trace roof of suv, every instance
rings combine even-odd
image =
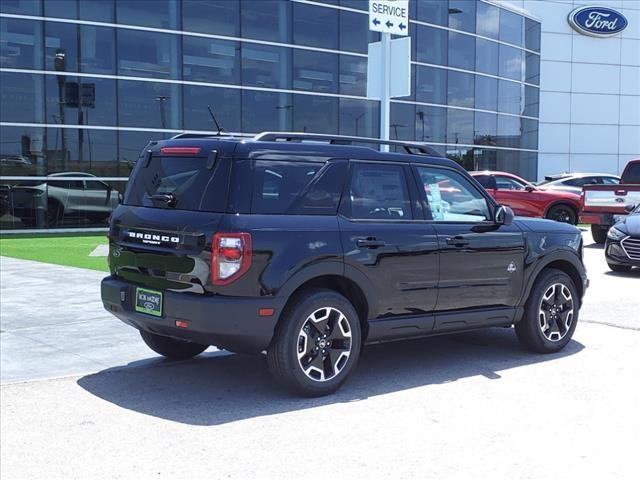
[[[374,161],[423,163],[464,170],[462,166],[452,160],[443,157],[430,147],[420,143],[389,141],[390,145],[404,148],[407,153],[383,152],[379,151],[366,144],[384,144],[388,142],[375,139],[315,134],[264,133],[252,138],[247,138],[227,136],[207,136],[185,135],[152,143],[152,150],[170,146],[188,146],[199,147],[206,150],[217,150],[221,153],[228,155],[232,154],[246,158],[257,158],[276,155],[286,151],[300,158],[306,156],[333,158],[364,159]],[[364,145],[354,145],[354,143],[363,143]]]

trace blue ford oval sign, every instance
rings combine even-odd
[[[578,7],[570,13],[568,17],[568,21],[573,28],[580,33],[593,36],[602,37],[607,37],[619,33],[626,28],[628,22],[624,15],[608,7],[592,6]]]

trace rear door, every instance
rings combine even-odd
[[[372,287],[376,305],[371,306],[370,318],[388,318],[403,315],[423,315],[432,311],[436,305],[438,273],[438,246],[434,226],[424,220],[421,211],[414,202],[416,186],[411,174],[410,167],[405,164],[358,161],[351,161],[349,181],[344,193],[339,220],[346,267],[355,269],[365,276]]]
[[[487,199],[475,185],[459,172],[448,168],[415,165],[416,177],[423,187],[425,207],[436,231],[440,254],[440,270],[436,310],[440,312],[478,307],[510,307],[515,305],[521,292],[523,280],[524,236],[516,225],[500,226],[494,224],[492,208]],[[442,189],[441,185],[447,185],[447,189]],[[443,324],[436,328],[447,328]]]

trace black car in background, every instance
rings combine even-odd
[[[632,206],[628,207],[629,214],[610,228],[607,234],[607,238],[605,244],[605,254],[607,262],[611,270],[617,272],[626,272],[630,271],[632,267],[640,267],[640,203],[636,207]]]
[[[252,139],[189,136],[149,143],[135,165],[122,203],[113,212],[110,227],[110,275],[101,282],[104,307],[124,322],[140,330],[142,338],[154,352],[175,359],[194,357],[212,345],[235,352],[266,353],[269,369],[281,384],[304,395],[323,395],[336,390],[353,370],[364,344],[499,326],[512,327],[525,348],[545,354],[561,350],[572,338],[587,283],[582,257],[583,244],[580,231],[572,225],[541,219],[513,218],[513,211],[498,204],[461,166],[422,145],[357,138],[295,133],[263,133]],[[383,152],[354,144],[388,143],[403,153]]]

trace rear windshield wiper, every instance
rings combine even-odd
[[[167,206],[171,207],[175,206],[177,198],[171,193],[167,193],[169,194],[155,194],[150,196],[149,198],[154,201],[159,201],[164,202],[168,205]]]

